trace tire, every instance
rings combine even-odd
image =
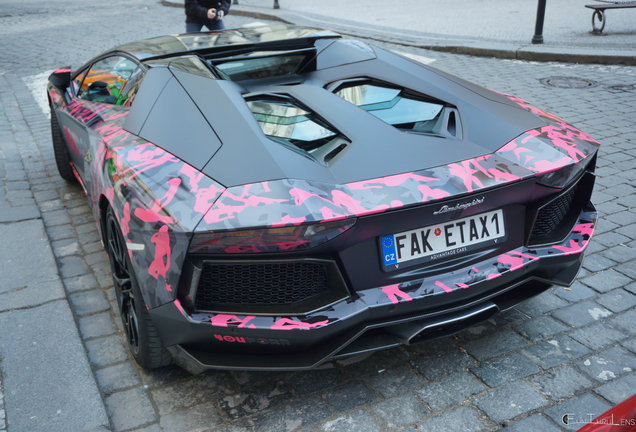
[[[131,354],[137,363],[143,368],[152,369],[169,365],[172,360],[170,355],[163,344],[151,320],[142,297],[128,253],[127,248],[118,223],[113,211],[109,206],[106,217],[106,245],[112,272],[119,311]]]
[[[59,174],[65,180],[71,182],[76,182],[77,180],[74,174],[71,166],[69,153],[60,128],[53,106],[50,103],[51,125],[51,130],[55,159]]]

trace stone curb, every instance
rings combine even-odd
[[[473,43],[453,44],[440,37],[440,42],[433,44],[416,43],[410,40],[396,39],[392,38],[390,42],[402,45],[442,52],[487,57],[533,61],[615,65],[636,66],[636,51],[629,51],[610,53],[601,49],[586,49],[574,48],[568,49],[547,47],[539,45],[526,45],[518,46],[506,44]],[[230,9],[233,15],[263,20],[274,21],[292,25],[297,24],[292,18],[286,19],[278,15],[285,15],[284,11],[276,14],[250,7],[235,5]],[[364,32],[357,32],[342,28],[334,27],[334,31],[344,35],[364,38],[387,43],[386,37],[374,37]],[[183,8],[183,3],[166,0],[161,0],[162,5],[169,7]]]

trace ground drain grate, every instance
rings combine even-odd
[[[576,77],[556,76],[555,77],[551,77],[540,79],[541,83],[547,86],[561,88],[572,88],[576,89],[589,88],[595,87],[599,84],[595,81]]]

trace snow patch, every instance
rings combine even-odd
[[[286,420],[285,423],[286,431],[292,431],[297,429],[301,427],[303,423],[302,419],[296,419],[294,420]]]
[[[40,108],[49,120],[50,116],[48,101],[46,86],[47,86],[48,78],[53,72],[53,70],[49,71],[46,71],[39,74],[22,78],[22,79]]]
[[[607,317],[611,315],[611,312],[608,311],[600,308],[596,308],[592,309],[588,309],[588,313],[595,319],[593,320],[598,320],[601,318]]]

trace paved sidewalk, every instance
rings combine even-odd
[[[34,117],[30,114],[39,110],[22,81],[0,75],[0,237],[4,246],[0,249],[0,394],[0,431],[5,431],[9,419],[11,432],[102,430],[110,425],[102,399],[94,378],[68,302],[40,209],[51,211],[64,207],[57,197],[57,186],[47,175],[46,165],[52,158],[47,119],[42,115]],[[47,203],[38,207],[45,199]]]
[[[592,10],[585,8],[585,4],[595,4],[594,0],[551,0],[547,2],[543,32],[544,44],[532,45],[537,13],[537,1],[484,0],[478,1],[454,0],[438,1],[404,0],[388,3],[382,0],[349,1],[325,0],[318,2],[311,0],[280,0],[280,9],[273,10],[273,0],[238,0],[239,4],[232,6],[231,13],[262,19],[278,20],[289,23],[327,28],[345,34],[440,51],[514,59],[636,65],[636,8],[606,11],[606,24],[603,35],[592,35]],[[176,0],[163,0],[164,4],[182,7],[184,2]]]

